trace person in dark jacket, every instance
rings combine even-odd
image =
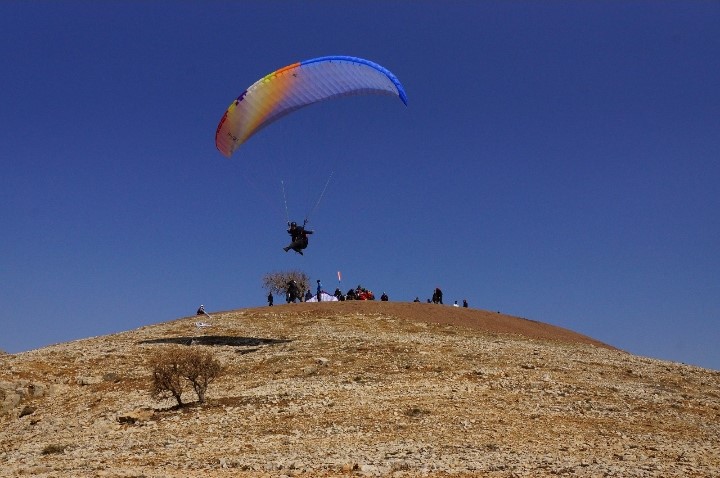
[[[433,294],[433,303],[439,304],[443,304],[443,294],[441,289],[440,288],[436,288]]]
[[[302,301],[301,297],[301,292],[295,280],[292,280],[287,283],[286,296],[286,303],[295,303],[296,299]]]
[[[196,313],[196,315],[203,315],[209,318],[211,318],[211,316],[205,311],[204,306],[205,305],[200,305]]]
[[[291,222],[287,231],[291,238],[291,243],[287,246],[283,248],[286,253],[291,249],[303,256],[302,250],[308,247],[308,235],[313,233],[315,231],[306,230],[304,226],[298,226],[296,222]]]

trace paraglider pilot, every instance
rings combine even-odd
[[[296,222],[291,222],[287,231],[291,238],[291,243],[287,246],[283,248],[286,253],[291,249],[300,254],[303,255],[302,250],[308,246],[308,235],[313,233],[315,231],[306,230],[304,226],[298,226]]]

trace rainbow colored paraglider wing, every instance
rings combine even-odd
[[[273,72],[253,84],[230,105],[218,126],[216,133],[216,146],[221,153],[228,157],[251,136],[272,122],[292,112],[310,104],[342,96],[369,94],[379,94],[397,96],[407,105],[407,97],[399,80],[389,71],[376,63],[360,58],[345,56],[328,56],[313,59],[290,65]]]

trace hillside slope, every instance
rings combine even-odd
[[[720,372],[634,356],[565,329],[494,313],[427,304],[348,302],[286,305],[215,313],[207,328],[195,327],[196,317],[188,317],[117,334],[75,341],[19,354],[0,356],[0,476],[206,477],[255,476],[559,476],[717,476],[720,466]],[[227,370],[208,390],[208,404],[174,409],[171,403],[151,400],[148,355],[179,343],[210,350]]]

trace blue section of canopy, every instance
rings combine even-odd
[[[394,84],[398,91],[398,95],[406,106],[408,103],[407,95],[402,85],[396,76],[386,68],[372,61],[357,57],[337,55],[338,56],[325,56],[303,61],[300,65],[304,65],[318,62],[331,61],[345,61],[357,63],[369,66],[386,75]]]

